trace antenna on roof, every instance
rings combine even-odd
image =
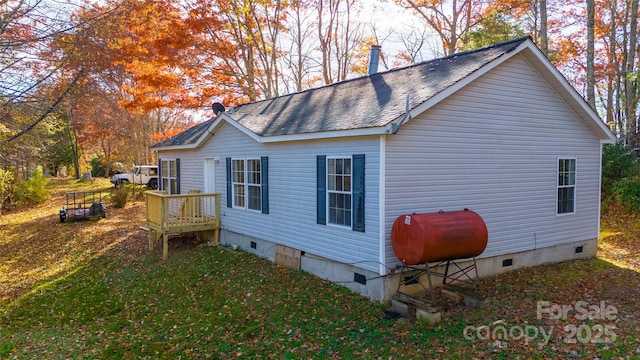
[[[226,110],[224,105],[218,102],[214,102],[212,105],[212,109],[214,113],[216,116],[223,112],[227,111]]]

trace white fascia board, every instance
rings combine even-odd
[[[501,56],[479,69],[472,73],[468,76],[445,89],[439,93],[433,96],[426,101],[420,104],[409,111],[410,120],[431,108],[458,91],[493,69],[522,50],[519,48]],[[386,133],[388,134],[393,132],[393,128],[397,121],[393,121],[386,126]],[[529,43],[531,41],[528,41],[523,44]]]
[[[216,119],[209,127],[205,133],[193,144],[193,149],[202,146],[225,122],[233,126],[239,130],[246,135],[259,142],[261,137],[251,131],[234,120],[225,113],[221,113]]]
[[[222,126],[224,122],[228,123],[236,128],[256,141],[261,143],[260,137],[235,121],[228,116],[224,113],[218,116],[209,126],[195,142],[191,144],[177,145],[172,145],[161,147],[155,148],[156,151],[179,150],[189,149],[193,149],[197,148],[201,146]]]
[[[428,100],[409,111],[410,118],[413,118],[439,103],[462,88],[516,55],[522,53],[525,49],[524,55],[536,70],[545,69],[541,75],[548,80],[544,73],[549,74],[553,80],[555,84],[550,84],[554,89],[560,87],[559,92],[569,95],[567,97],[561,96],[564,100],[570,100],[573,104],[572,108],[578,108],[589,119],[590,123],[586,125],[593,130],[596,135],[606,143],[616,142],[616,137],[604,123],[599,116],[586,102],[582,97],[550,62],[535,45],[531,40],[527,40],[514,50],[501,56],[458,82],[432,97]],[[395,121],[387,125],[387,133],[391,133],[393,128]],[[535,64],[530,61],[535,58]]]
[[[258,135],[244,126],[239,123],[225,113],[222,113],[216,121],[212,125],[212,130],[214,129],[213,125],[217,125],[220,121],[224,120],[225,121],[239,130],[243,133],[251,138],[257,142],[264,142],[260,140],[262,137]]]
[[[317,132],[286,135],[268,136],[260,136],[226,115],[216,120],[210,129],[213,130],[217,124],[219,120],[224,120],[254,140],[259,143],[272,143],[296,141],[312,140],[334,138],[373,135],[385,134],[385,127],[377,127],[356,129],[332,131]]]
[[[197,140],[197,141],[191,144],[173,145],[158,147],[153,148],[154,151],[160,151],[181,150],[192,149],[197,148],[203,144],[213,133],[220,125],[221,121],[221,117],[218,117],[206,130]]]
[[[523,45],[528,51],[523,54],[529,62],[553,88],[557,90],[560,95],[579,116],[587,121],[586,125],[591,129],[598,138],[606,143],[611,143],[616,141],[616,137],[601,119],[597,113],[557,69],[550,62],[539,49],[529,41]],[[542,67],[545,71],[540,71]]]
[[[155,147],[151,149],[152,151],[159,152],[163,151],[180,150],[191,149],[195,147],[193,144],[189,144],[185,145],[173,145],[169,146]]]
[[[225,122],[233,126],[258,143],[270,143],[311,140],[372,135],[380,135],[385,134],[385,127],[377,127],[357,129],[309,133],[288,135],[268,136],[260,136],[250,130],[228,116],[221,114],[200,137],[194,144],[174,145],[154,148],[154,151],[162,151],[177,150],[194,149],[203,145],[220,126]]]
[[[299,141],[323,139],[346,137],[377,135],[385,134],[385,127],[373,127],[371,128],[365,128],[348,130],[330,131],[310,133],[286,135],[271,136],[265,137],[259,137],[259,142],[264,143],[270,143],[294,141]]]

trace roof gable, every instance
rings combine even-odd
[[[232,125],[259,142],[266,142],[374,134],[394,133],[401,124],[431,107],[480,76],[518,53],[523,53],[532,65],[558,92],[561,96],[587,124],[600,139],[612,141],[614,137],[598,116],[541,53],[529,37],[518,39],[409,66],[287,95],[237,106],[164,142],[157,144],[153,148],[188,148],[200,146],[223,121]]]
[[[413,65],[350,80],[314,89],[275,98],[242,105],[232,109],[227,115],[259,136],[265,137],[380,127],[385,126],[403,116],[406,110],[406,98],[409,93],[409,108],[413,108],[426,101],[501,56],[517,48],[527,38],[523,38],[490,47],[458,54]]]

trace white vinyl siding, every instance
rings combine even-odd
[[[427,111],[403,125],[395,135],[387,136],[385,179],[386,189],[385,197],[386,209],[385,222],[387,242],[385,246],[387,267],[398,262],[390,243],[390,233],[393,222],[400,214],[460,210],[466,208],[476,211],[486,222],[490,240],[482,257],[509,254],[576,241],[595,239],[598,235],[599,213],[599,197],[600,141],[532,68],[524,58],[517,55]],[[575,197],[575,214],[571,216],[557,216],[557,159],[568,153],[580,160]]]
[[[182,189],[203,189],[202,160],[213,155],[223,158],[269,156],[269,215],[221,206],[223,229],[280,244],[329,259],[377,272],[398,263],[391,245],[392,222],[401,214],[458,210],[465,208],[476,211],[486,222],[489,232],[489,243],[482,257],[509,254],[576,241],[596,239],[598,235],[599,208],[600,142],[521,55],[517,55],[402,126],[397,133],[382,137],[370,136],[278,143],[258,143],[231,125],[225,124],[200,148],[190,151],[164,151],[160,156],[180,158],[180,185]],[[348,231],[342,226],[317,225],[317,156],[341,157],[347,154],[366,154],[366,171],[365,232]],[[553,164],[568,153],[580,160],[576,181],[574,215],[557,217],[558,171]],[[216,189],[222,189],[222,199],[226,199],[226,174],[224,161],[215,164]],[[380,194],[380,174],[384,174],[385,194]],[[407,94],[393,94],[404,99]]]
[[[192,157],[191,153],[187,151],[173,151],[167,152],[160,152],[159,155],[162,159],[172,159],[174,158],[179,159],[180,164],[179,179],[181,193],[186,193],[190,190],[194,189],[198,189],[204,192],[204,187],[205,177],[203,171],[203,164],[205,157]],[[192,170],[197,168],[199,169],[196,173]],[[181,171],[185,168],[189,170],[186,172]],[[184,185],[183,180],[187,179],[187,183]],[[193,186],[194,183],[200,184],[197,186]],[[224,167],[223,169],[220,171],[224,171]]]
[[[332,260],[344,263],[357,263],[359,268],[380,272],[379,218],[380,214],[378,177],[379,169],[379,138],[375,136],[318,141],[302,141],[272,144],[259,144],[229,124],[222,126],[210,140],[200,148],[192,151],[162,151],[164,157],[175,156],[181,159],[180,183],[183,190],[204,188],[202,172],[204,159],[213,155],[224,158],[257,158],[268,155],[269,161],[269,215],[225,207],[226,191],[226,181],[225,160],[215,164],[216,188],[221,194],[222,227],[229,231],[284,245]],[[365,182],[366,191],[365,232],[353,231],[342,226],[317,225],[316,188],[316,158],[320,153],[330,158],[342,157],[346,154],[366,154],[367,160]]]

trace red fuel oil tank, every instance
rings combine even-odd
[[[392,247],[397,257],[407,265],[415,265],[427,263],[475,257],[479,255],[485,250],[488,240],[488,231],[484,220],[474,211],[465,209],[460,211],[443,212],[401,215],[394,222],[391,233]]]

